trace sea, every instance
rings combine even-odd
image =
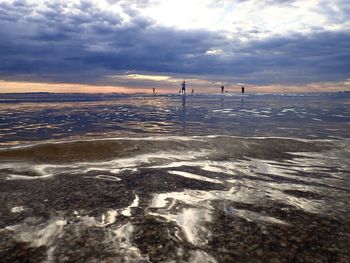
[[[204,263],[227,262],[350,262],[350,92],[333,93],[279,94],[167,94],[161,95],[139,94],[56,94],[46,93],[0,94],[0,262],[196,262]]]

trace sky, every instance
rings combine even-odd
[[[56,92],[142,92],[155,88],[160,92],[178,91],[182,80],[186,80],[189,89],[206,92],[217,91],[222,84],[230,91],[236,91],[242,84],[255,92],[301,92],[350,90],[350,0],[156,0],[72,0],[68,1],[28,0],[0,0],[0,92],[50,91]]]

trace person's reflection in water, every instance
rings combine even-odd
[[[221,107],[223,110],[224,106],[224,98],[222,96],[221,101]]]
[[[181,96],[182,98],[182,110],[180,116],[181,121],[182,125],[182,135],[187,135],[186,128],[186,96],[185,95]]]
[[[240,109],[244,109],[244,98],[241,98],[241,100]]]

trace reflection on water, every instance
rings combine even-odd
[[[44,94],[31,97],[24,96],[18,105],[18,97],[4,98],[0,108],[1,113],[0,184],[0,257],[3,262],[251,262],[349,262],[350,204],[349,98],[344,95],[316,95],[304,97],[294,95],[269,97],[258,95],[231,96],[227,95],[153,96],[92,95],[67,97],[58,102],[51,101],[53,95]]]
[[[107,137],[161,135],[207,135],[214,134],[244,136],[280,136],[308,138],[327,138],[348,137],[348,131],[350,119],[350,94],[340,94],[286,95],[239,95],[221,94],[184,96],[180,95],[147,96],[143,95],[103,95],[89,95],[77,97],[71,94],[48,94],[32,98],[28,96],[21,99],[21,95],[1,95],[0,104],[0,144],[15,143],[26,141],[84,137],[86,138]]]
[[[172,136],[155,138],[95,140],[53,143],[45,143],[7,148],[0,151],[0,197],[3,202],[1,209],[0,249],[1,257],[6,261],[25,260],[28,256],[36,261],[93,261],[98,260],[132,262],[245,262],[257,259],[262,254],[267,261],[275,259],[287,260],[291,257],[300,257],[302,261],[322,260],[329,261],[334,257],[344,261],[349,259],[348,246],[350,194],[349,179],[349,140],[304,140],[273,138],[245,138],[225,136],[209,136],[181,137]],[[312,250],[302,248],[312,246]]]
[[[186,119],[186,96],[184,95],[181,96],[182,100],[182,107],[181,112],[179,117],[180,117],[182,127],[181,134],[183,135],[187,135],[186,124],[187,120]]]

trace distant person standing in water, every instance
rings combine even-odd
[[[155,96],[155,88],[153,88],[153,93]]]
[[[221,93],[224,93],[224,86],[221,86]]]
[[[185,94],[186,86],[186,85],[185,81],[182,82],[182,86],[181,93],[184,94]]]
[[[192,89],[191,94],[194,94],[194,89]]]
[[[241,92],[244,93],[245,91],[245,89],[243,85],[241,88]]]

